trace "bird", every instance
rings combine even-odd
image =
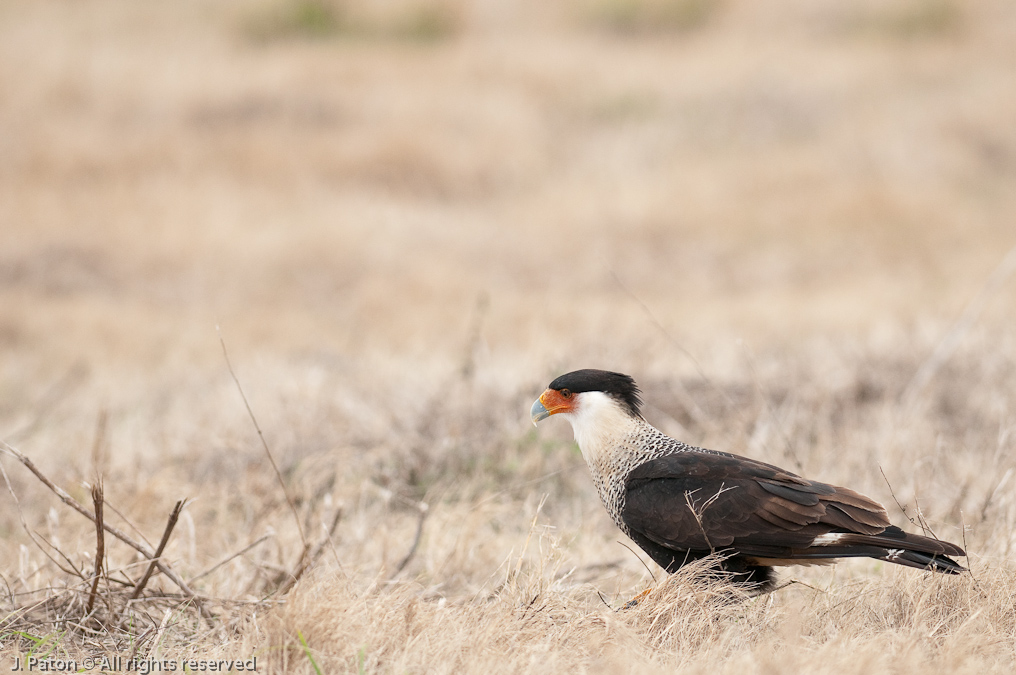
[[[642,393],[631,376],[615,372],[583,368],[555,378],[530,408],[533,425],[555,414],[569,421],[602,503],[617,527],[671,575],[687,563],[715,554],[716,565],[732,582],[764,592],[775,589],[774,567],[801,564],[830,564],[841,558],[864,557],[935,572],[955,575],[967,570],[948,556],[967,556],[963,549],[954,544],[909,532],[891,524],[884,506],[853,490],[800,477],[787,470],[743,456],[692,446],[670,437],[649,424],[642,415]]]

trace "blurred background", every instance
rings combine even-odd
[[[876,329],[941,329],[958,316],[1016,240],[1016,11],[1005,1],[901,0],[870,2],[691,0],[298,0],[147,3],[88,2],[4,2],[0,12],[0,336],[3,372],[21,384],[76,364],[126,371],[221,365],[215,324],[236,349],[356,357],[365,353],[458,359],[476,341],[490,361],[638,367],[669,344],[656,324],[695,351],[742,337],[757,346],[813,334],[866,335]]]
[[[562,424],[531,432],[528,405],[555,374],[584,366],[632,372],[650,391],[650,420],[688,440],[752,454],[890,499],[873,464],[904,445],[921,458],[938,446],[982,452],[981,476],[993,475],[1011,446],[1009,399],[1016,363],[1011,314],[1016,291],[1005,257],[1016,243],[1016,4],[1000,0],[556,0],[176,0],[172,2],[8,0],[0,4],[0,436],[25,450],[66,486],[103,471],[123,478],[109,498],[156,504],[152,528],[182,491],[205,496],[191,509],[212,552],[189,550],[194,569],[217,559],[268,521],[294,539],[281,500],[257,511],[220,487],[242,475],[252,491],[278,495],[224,362],[217,327],[287,475],[312,499],[355,494],[361,478],[422,500],[461,475],[475,481],[461,508],[471,510],[503,480],[529,481],[564,470],[557,486],[535,485],[502,498],[504,520],[524,533],[540,491],[579,494],[572,521],[561,498],[548,504],[558,525],[596,524],[588,559],[602,559],[600,543],[618,537],[599,509]],[[927,363],[968,389],[938,391],[920,431],[889,422],[847,462],[837,440],[875,427],[842,411],[897,400]],[[962,466],[923,464],[924,483],[897,484],[900,495],[951,482],[953,490],[929,507],[957,522],[962,504],[986,514],[996,483],[960,488]],[[934,349],[967,311],[948,349],[965,355],[949,369]],[[480,585],[514,540],[474,565]],[[910,481],[914,457],[901,454],[890,476]],[[347,540],[370,542],[365,523],[389,523],[375,512]]]
[[[531,426],[529,405],[555,375],[586,366],[631,372],[645,389],[648,421],[690,443],[737,452],[863,492],[889,506],[893,522],[915,531],[928,520],[940,537],[966,545],[997,607],[986,609],[976,580],[967,599],[927,603],[954,616],[958,659],[1011,659],[1011,556],[1016,547],[1016,324],[1016,4],[1002,0],[245,0],[6,0],[0,3],[0,439],[18,448],[81,503],[90,504],[89,485],[104,479],[111,520],[155,541],[174,500],[190,499],[164,556],[201,594],[224,599],[212,631],[175,623],[165,639],[180,653],[301,650],[294,634],[353,670],[424,670],[474,653],[456,673],[491,662],[516,673],[535,663],[595,663],[605,644],[596,618],[653,578],[604,513],[565,423]],[[0,659],[74,615],[78,584],[57,559],[90,571],[95,531],[4,453],[8,490],[0,492],[0,572],[7,589],[2,612],[23,632],[0,637]],[[794,568],[784,577],[809,580],[759,605],[827,629],[835,657],[810,663],[860,665],[893,651],[888,624],[911,636],[909,609],[886,624],[881,603],[904,609],[927,580],[870,560],[830,568]],[[550,631],[481,656],[436,623],[432,648],[407,640],[395,618],[453,610],[469,628],[487,621],[492,636],[513,634],[515,608],[549,590],[575,615],[581,649]],[[247,609],[265,613],[306,549],[293,514],[321,553],[313,621],[297,608],[274,634],[244,623]],[[284,496],[226,366],[220,336],[281,470]],[[354,629],[334,618],[369,595],[385,618]],[[126,650],[142,632],[163,640],[157,611],[129,635],[107,634],[103,649]],[[136,577],[134,552],[111,541],[106,569]],[[622,640],[616,648],[620,664],[659,663]],[[796,652],[746,637],[759,662]],[[944,624],[936,615],[911,633],[925,646]],[[72,629],[60,646],[93,639]],[[988,650],[978,639],[1009,630]],[[863,631],[887,637],[856,647]],[[874,608],[850,615],[857,597]],[[176,590],[160,576],[149,587]]]

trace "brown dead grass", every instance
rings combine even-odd
[[[159,654],[175,658],[258,658],[270,672],[521,672],[1010,672],[1016,664],[1013,549],[1016,520],[1016,339],[1011,320],[1015,280],[985,283],[1015,242],[1015,14],[1007,3],[904,0],[877,3],[604,1],[496,3],[456,2],[4,2],[0,16],[0,435],[83,504],[101,474],[107,501],[155,542],[176,499],[189,498],[165,557],[202,597],[203,614],[159,574],[124,625],[81,614],[89,583],[57,568],[58,548],[80,570],[94,569],[95,531],[6,455],[1,458],[30,530],[49,544],[33,544],[7,491],[0,514],[0,664],[34,649],[68,657]],[[864,492],[887,504],[897,524],[918,528],[918,510],[938,535],[967,546],[972,575],[944,578],[862,561],[785,571],[786,589],[756,599],[687,575],[655,580],[605,517],[563,423],[531,428],[524,411],[551,376],[589,365],[631,372],[645,388],[650,421],[690,442],[746,454]],[[279,594],[303,547],[289,507],[222,361],[217,324],[311,542],[325,542],[315,567],[289,593]],[[144,560],[109,538],[101,611],[118,617],[126,606],[121,581],[138,579]],[[979,310],[941,360],[934,350],[982,288]],[[927,384],[905,395],[923,363],[938,366]],[[650,585],[657,589],[635,610],[613,610]],[[686,10],[704,13],[669,24],[658,17]],[[258,540],[259,544],[201,578],[211,567]],[[413,546],[422,504],[429,506],[417,547]]]

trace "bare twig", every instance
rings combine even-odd
[[[0,580],[2,580],[7,590],[8,596],[13,607],[15,603],[15,595],[11,586],[9,582],[6,577],[0,572]]]
[[[227,368],[239,392],[266,454],[275,473],[286,500],[292,512],[304,549],[301,559],[301,563],[309,551],[309,545],[301,523],[297,508],[286,487],[285,481],[277,465],[240,383],[231,364],[224,339],[219,331],[220,342]]]
[[[15,502],[15,504],[21,524],[31,540],[36,546],[55,566],[66,574],[71,574],[83,579],[83,575],[66,556],[60,550],[41,535],[33,531],[29,526],[25,518],[19,499],[14,491],[8,475],[4,466],[0,462],[0,474],[2,474],[8,490]],[[69,565],[71,569],[67,569],[56,560],[42,544],[44,543],[50,548],[57,552]]]
[[[621,541],[617,541],[617,543],[628,549],[645,568],[649,573],[653,579],[654,583],[658,583],[655,575],[652,570],[644,560],[628,545]]]
[[[408,552],[396,567],[394,571],[388,579],[394,579],[403,571],[415,554],[419,545],[421,539],[424,523],[429,511],[429,506],[424,502],[419,502],[417,506],[419,515],[414,539]]]
[[[686,502],[688,507],[696,521],[706,543],[709,548],[711,553],[715,553],[715,549],[712,544],[705,529],[701,518],[701,514],[695,505],[692,496],[695,491],[685,491]]]
[[[104,501],[104,508],[110,510],[117,516],[134,532],[138,535],[150,549],[155,548],[143,532],[123,513],[113,504],[108,501]]]
[[[745,342],[740,340],[740,345],[744,354],[756,390],[760,396],[772,420],[777,431],[784,443],[786,453],[793,463],[798,471],[804,472],[803,464],[798,456],[788,435],[782,425],[776,411],[773,407],[769,397],[764,390],[756,369],[753,356]]]
[[[724,493],[731,490],[736,489],[737,486],[726,487],[722,482],[718,491],[698,506],[694,503],[693,494],[698,490],[685,491],[686,502],[696,521],[707,545],[709,546],[711,553],[716,553],[715,549],[712,544],[705,529],[702,517],[706,509],[710,506]]]
[[[689,359],[702,381],[718,394],[727,410],[733,413],[746,426],[752,423],[726,390],[717,385],[707,374],[696,357],[675,338],[647,304],[623,282],[615,270],[607,264],[607,268],[618,287],[638,305],[652,324],[657,328],[666,340]],[[675,381],[676,391],[689,414],[700,424],[706,427],[715,427],[713,420],[701,408],[695,399],[679,381]],[[793,450],[785,433],[779,429],[787,445],[788,455],[800,468],[800,462]],[[773,414],[774,423],[779,427],[779,419]]]
[[[84,574],[64,552],[37,532],[35,533],[39,538],[42,541],[60,556],[65,562],[70,569],[69,570],[60,565],[56,565],[65,573],[73,574],[83,580],[87,579]]]
[[[576,463],[567,468],[555,470],[536,478],[514,484],[501,490],[487,494],[487,496],[472,505],[475,510],[486,503],[512,491],[516,491],[529,486],[537,484],[563,473],[575,471],[586,468],[584,463]]]
[[[749,424],[748,420],[731,396],[708,376],[698,360],[691,351],[678,341],[645,302],[623,282],[615,270],[607,263],[607,268],[618,287],[638,305],[651,323],[655,326],[666,340],[689,359],[701,380],[719,395],[727,410],[731,411],[739,417],[744,424]],[[715,422],[700,406],[680,380],[675,380],[674,385],[684,407],[696,422],[707,428],[715,428]]]
[[[961,315],[938,344],[930,356],[922,363],[901,395],[901,401],[906,405],[912,404],[924,388],[947,361],[965,336],[981,315],[991,295],[997,291],[1016,271],[1016,247],[1012,247],[989,276],[978,295],[968,304]]]
[[[983,589],[978,579],[975,575],[973,569],[973,565],[970,556],[966,554],[967,562],[967,571],[973,581],[974,585],[981,594],[984,599],[988,598],[988,594]],[[966,534],[966,527],[962,510],[960,511],[961,521],[961,533],[964,553],[968,550]]]
[[[131,600],[138,598],[143,590],[157,565],[168,542],[172,532],[175,527],[181,511],[185,504],[185,500],[178,500],[175,505],[169,517],[167,524],[153,558],[145,573],[136,586],[130,597]]]
[[[274,536],[274,533],[270,532],[265,534],[239,551],[227,557],[201,573],[191,578],[191,583],[211,574],[227,563],[251,550]]]
[[[299,566],[279,588],[275,593],[282,594],[288,592],[317,561],[323,552],[325,547],[330,541],[343,515],[343,507],[336,510],[329,528],[320,541],[310,550],[308,554],[302,557]]]
[[[6,452],[17,459],[67,505],[95,523],[94,515],[42,473],[28,457],[4,441],[0,440],[0,444]],[[155,558],[154,552],[148,547],[136,541],[124,532],[104,521],[103,526],[104,530],[143,555],[149,559]],[[167,564],[160,560],[156,564],[161,571],[189,597],[198,597],[182,578]]]
[[[915,501],[915,509],[922,532],[926,535],[930,533],[934,539],[939,539],[938,535],[934,532],[923,513],[916,493],[914,497]]]
[[[541,498],[541,500],[537,507],[525,541],[515,567],[514,575],[513,576],[510,569],[506,569],[506,576],[505,585],[510,579],[519,577],[524,559],[526,553],[533,533],[536,527],[539,517],[541,511],[546,502],[548,495],[544,494]]]
[[[36,609],[54,601],[63,596],[73,593],[76,590],[72,588],[61,589],[51,588],[43,590],[53,591],[55,593],[44,598],[33,605],[26,606],[18,608],[7,615],[0,619],[0,629],[5,628],[13,623],[18,619],[29,614]]]
[[[157,660],[161,651],[161,642],[173,612],[167,608],[152,640],[152,647],[147,656],[147,661]]]
[[[90,614],[93,608],[105,556],[103,517],[103,488],[101,482],[92,486],[92,495],[95,514],[96,536],[96,552],[92,586],[90,590],[86,608],[86,614]]]
[[[331,523],[323,538],[316,546],[311,556],[312,560],[316,560],[321,554],[324,547],[327,543],[331,542],[338,525],[342,518],[344,511],[343,505],[341,503],[336,510]]]
[[[689,359],[700,377],[711,386],[726,399],[727,403],[734,407],[734,402],[727,394],[716,386],[705,373],[698,360],[692,353],[673,337],[669,331],[645,302],[627,286],[613,268],[608,265],[608,270],[618,287],[632,299],[641,308],[648,318],[657,328],[666,339]]]
[[[1001,492],[1013,475],[1014,471],[1014,467],[1010,467],[1004,474],[994,489],[985,500],[980,510],[979,521],[982,522],[985,520],[988,510],[996,496],[1001,493]]]
[[[910,516],[907,512],[907,508],[901,504],[895,494],[890,482],[881,466],[879,465],[880,471],[890,490],[891,495],[894,501],[905,516],[912,524],[919,527],[920,526],[915,519]]]
[[[330,549],[337,565],[342,573],[345,574],[340,557],[335,545],[334,537],[334,533],[336,529],[341,515],[344,509],[344,504],[340,502],[336,510],[336,513],[332,525],[327,533],[326,542]]]

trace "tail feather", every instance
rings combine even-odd
[[[967,569],[946,556],[940,555],[931,555],[921,552],[909,550],[890,549],[885,557],[879,558],[889,562],[920,569],[924,569],[947,574],[959,574]]]
[[[907,533],[899,528],[891,526],[879,534],[861,534],[854,532],[831,533],[818,536],[808,548],[793,550],[793,558],[812,559],[847,557],[869,557],[910,567],[957,575],[966,569],[947,556],[966,556],[964,550],[955,544],[919,535]]]
[[[964,550],[955,544],[925,536],[908,533],[897,527],[891,526],[880,533],[875,535],[851,533],[829,535],[831,539],[835,538],[835,544],[852,544],[881,546],[892,549],[900,549],[942,556],[946,555],[965,556]]]

